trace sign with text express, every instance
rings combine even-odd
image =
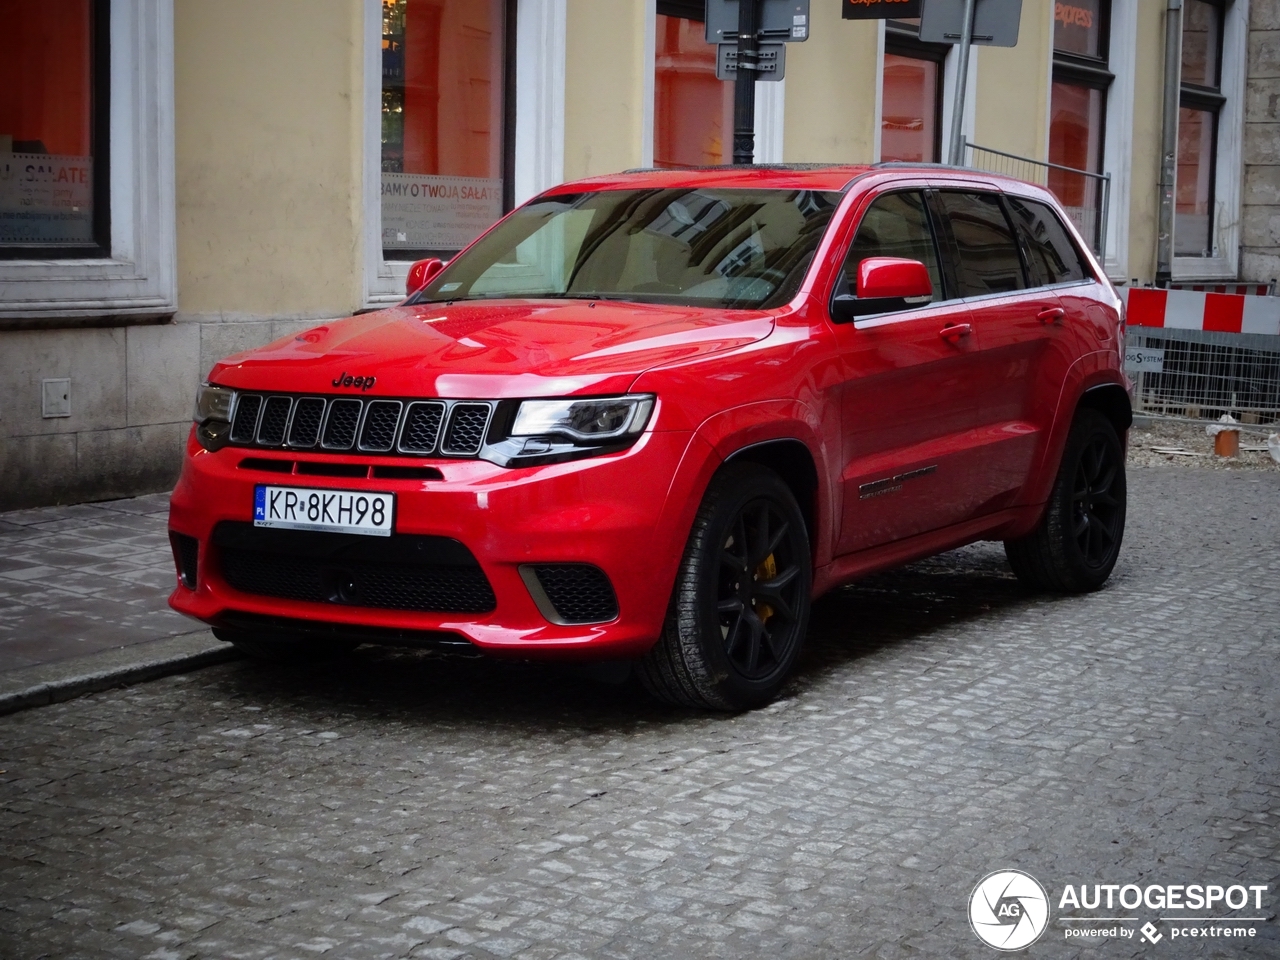
[[[921,17],[922,0],[842,0],[842,18],[851,20],[872,19],[906,19]]]
[[[502,216],[502,180],[393,173],[382,173],[382,240],[384,249],[427,250],[451,251],[463,248]]]
[[[1022,0],[976,0],[972,44],[990,46],[1015,47],[1018,40]],[[920,39],[926,42],[956,44],[961,42],[965,4],[964,0],[926,0],[921,14]]]

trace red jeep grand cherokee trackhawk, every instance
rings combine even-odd
[[[330,651],[359,643],[453,642],[516,657],[632,660],[650,691],[675,703],[729,709],[762,704],[776,693],[799,653],[812,598],[859,576],[982,539],[1002,539],[1015,574],[1029,586],[1060,591],[1091,591],[1108,579],[1120,548],[1126,507],[1122,440],[1131,421],[1118,297],[1049,192],[1020,182],[961,169],[890,165],[873,167],[735,168],[631,173],[560,185],[514,211],[449,263],[416,263],[401,306],[327,324],[216,364],[200,391],[183,471],[172,497],[171,534],[179,574],[172,607],[213,625],[218,636],[258,655]]]

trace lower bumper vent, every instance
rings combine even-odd
[[[482,569],[468,549],[458,541],[442,537],[395,535],[387,539],[352,535],[254,528],[251,524],[224,522],[214,532],[222,576],[231,587],[245,593],[309,602],[423,612],[456,613],[486,613],[496,608],[496,597]]]
[[[191,590],[195,590],[197,584],[198,568],[198,540],[190,536],[170,531],[170,537],[179,579],[183,586]]]
[[[587,564],[539,564],[520,567],[522,577],[544,616],[552,622],[563,624],[586,624],[613,621],[618,615],[617,598],[607,575],[597,567]]]

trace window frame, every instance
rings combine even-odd
[[[108,120],[106,153],[111,161],[104,172],[107,244],[102,255],[49,256],[47,251],[0,259],[0,329],[52,329],[101,325],[121,326],[162,322],[177,313],[176,205],[173,58],[174,39],[173,0],[110,0],[106,30],[100,32],[101,42],[109,45],[106,92]]]
[[[943,158],[943,130],[947,60],[952,47],[946,44],[927,43],[919,39],[919,26],[902,21],[886,20],[884,24],[884,39],[879,80],[881,101],[883,102],[884,78],[884,57],[889,55],[935,63],[937,67],[935,85],[935,114],[933,154],[935,159],[926,162],[941,163]],[[879,137],[883,138],[883,109],[878,117]]]
[[[1177,218],[1177,193],[1176,172],[1178,164],[1175,158],[1174,213],[1174,242],[1175,258],[1182,260],[1208,261],[1218,256],[1218,178],[1221,118],[1228,99],[1222,92],[1224,72],[1223,58],[1225,50],[1228,5],[1226,0],[1200,0],[1215,9],[1218,20],[1216,35],[1217,43],[1215,68],[1216,86],[1208,86],[1185,81],[1180,77],[1178,111],[1185,109],[1208,113],[1211,118],[1208,183],[1209,189],[1207,201],[1209,221],[1206,238],[1211,245],[1208,254],[1177,254],[1176,222]],[[1185,29],[1185,8],[1183,24]]]
[[[1051,50],[1049,131],[1046,146],[1050,148],[1052,140],[1052,87],[1056,84],[1100,91],[1101,97],[1097,151],[1086,167],[1087,172],[1101,174],[1107,170],[1111,98],[1117,75],[1112,70],[1112,0],[1101,0],[1099,7],[1099,55],[1095,57],[1062,50],[1054,46]],[[1098,191],[1096,215],[1100,227],[1103,221],[1115,222],[1109,215],[1104,217],[1102,191]],[[1105,248],[1100,254],[1105,257]],[[1096,162],[1097,169],[1091,169]],[[1109,236],[1103,242],[1111,241]]]
[[[508,0],[508,51],[505,76],[512,85],[507,91],[504,124],[509,130],[503,152],[510,157],[510,177],[504,177],[504,207],[508,210],[564,180],[565,83],[566,65],[566,0]],[[381,192],[381,122],[382,42],[381,0],[363,0],[364,53],[363,196],[363,310],[380,309],[404,301],[410,259],[385,259],[382,245]]]
[[[516,115],[515,104],[517,22],[518,0],[503,0],[503,62],[501,68],[503,91],[503,107],[501,121],[503,144],[501,155],[501,177],[503,182],[501,208],[501,215],[505,216],[515,207],[515,161]],[[382,258],[389,263],[404,261],[410,264],[424,258],[439,258],[446,261],[457,254],[460,250],[433,248],[394,248],[389,250],[384,246],[382,250]],[[380,85],[379,92],[379,118],[381,118],[381,103],[382,89]],[[381,167],[381,150],[379,150],[379,167]]]
[[[89,0],[90,20],[90,153],[93,163],[93,193],[92,240],[86,243],[44,243],[0,245],[0,260],[102,259],[111,257],[110,176],[111,88],[111,0]]]

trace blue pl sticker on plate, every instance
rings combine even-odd
[[[255,490],[254,521],[266,520],[266,488],[263,486],[256,486]]]

